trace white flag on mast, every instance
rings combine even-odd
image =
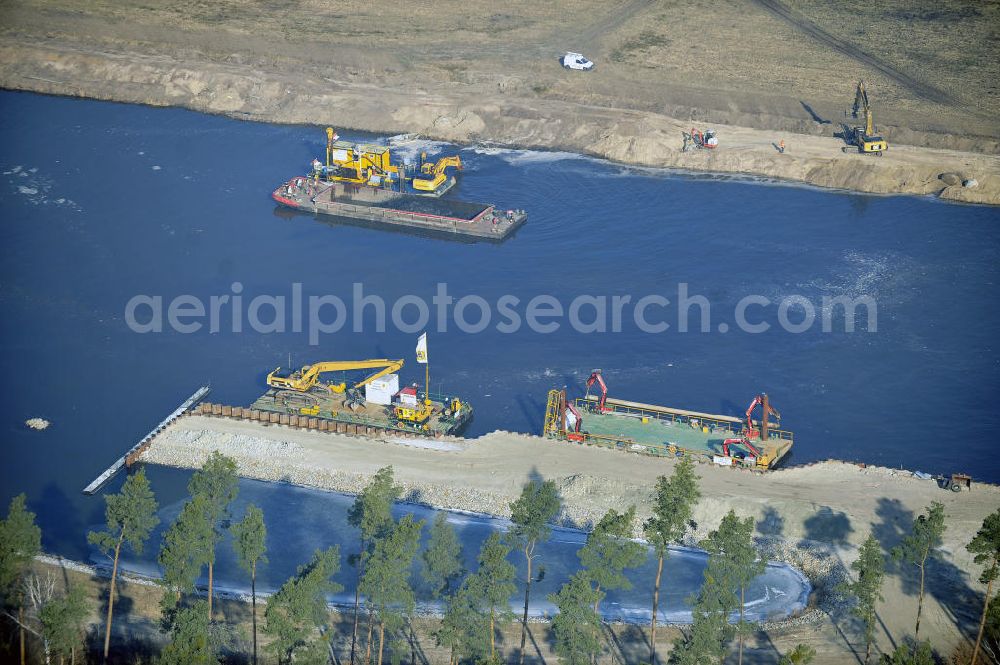
[[[428,364],[427,335],[428,334],[422,333],[418,340],[416,348],[416,359],[419,364]]]

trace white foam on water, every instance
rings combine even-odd
[[[561,151],[548,151],[506,148],[495,146],[476,145],[465,149],[479,155],[498,156],[510,165],[521,166],[528,164],[534,164],[547,163],[566,160],[589,160],[594,159],[578,153]]]
[[[814,298],[817,309],[824,315],[836,315],[840,308],[832,303],[822,304],[821,297],[856,299],[869,296],[881,305],[889,301],[897,304],[909,298],[906,277],[913,273],[914,261],[907,257],[884,253],[867,253],[849,249],[843,254],[841,267],[837,269],[832,278],[826,279],[817,279],[798,285],[809,297],[811,291],[820,297]]]
[[[3,175],[12,176],[7,180],[11,187],[11,191],[24,197],[26,201],[36,206],[49,205],[68,208],[75,210],[81,209],[73,200],[63,197],[53,199],[48,197],[55,187],[54,181],[40,172],[37,167],[27,167],[18,165],[2,172]]]
[[[429,156],[437,155],[453,145],[447,142],[425,139],[412,135],[403,134],[389,137],[385,144],[392,148],[398,158],[408,163],[416,163],[423,152]]]

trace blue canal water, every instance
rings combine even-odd
[[[166,304],[178,296],[286,296],[338,296],[351,307],[355,284],[390,304],[409,294],[430,301],[442,283],[453,297],[480,296],[488,305],[507,295],[526,301],[547,294],[567,308],[579,296],[662,296],[676,304],[680,287],[710,303],[709,331],[701,332],[697,306],[687,333],[669,307],[650,307],[647,320],[672,324],[666,332],[644,332],[627,309],[619,332],[575,331],[566,318],[555,332],[498,329],[498,313],[481,333],[462,332],[449,316],[445,332],[431,322],[432,388],[460,394],[476,405],[472,436],[498,429],[539,432],[547,389],[565,386],[576,395],[592,368],[602,368],[614,397],[739,416],[756,393],[766,391],[796,437],[793,464],[832,457],[934,472],[968,471],[981,480],[1000,482],[1000,458],[995,454],[1000,318],[997,302],[999,210],[913,197],[877,197],[725,178],[632,169],[566,154],[407,143],[410,158],[422,148],[459,152],[466,167],[454,196],[528,209],[529,223],[504,244],[470,244],[315,220],[277,210],[268,192],[324,151],[323,128],[254,124],[184,111],[0,92],[0,338],[4,388],[0,411],[6,448],[0,478],[2,499],[25,491],[45,531],[46,550],[86,559],[85,530],[102,519],[103,500],[81,496],[80,489],[198,386],[211,381],[214,401],[247,405],[262,391],[265,374],[277,365],[335,358],[412,357],[416,333],[389,325],[380,333],[372,309],[311,346],[308,327],[271,334],[233,330],[232,316],[223,308],[218,331],[135,333],[125,322],[126,305],[135,295],[160,296]],[[873,298],[878,313],[847,334],[842,312],[834,309],[830,333],[822,330],[823,297]],[[155,488],[165,507],[181,499],[186,473],[154,468]],[[776,304],[789,296],[802,298],[787,316],[796,323],[812,308],[818,321],[802,334],[781,329]],[[775,305],[748,308],[747,319],[771,326],[762,334],[740,331],[734,310],[746,296],[761,296]],[[35,415],[54,423],[44,432],[29,431],[22,423]],[[410,359],[402,379],[420,381],[423,371]],[[296,563],[310,553],[276,539]],[[582,308],[579,319],[591,320],[594,310]]]

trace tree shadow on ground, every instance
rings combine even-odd
[[[756,525],[757,532],[762,536],[771,537],[782,537],[784,533],[784,519],[772,506],[765,506],[761,518]]]
[[[354,618],[353,607],[349,609],[344,609],[332,615],[330,620],[331,644],[335,663],[350,662],[351,639],[352,635]],[[359,637],[361,632],[359,624]]]
[[[974,635],[977,629],[983,600],[982,595],[970,585],[968,574],[946,559],[942,554],[928,559],[925,577],[925,595],[934,598],[941,606],[964,635]],[[883,497],[878,500],[876,514],[880,521],[872,525],[872,533],[888,554],[911,530],[916,515],[897,500]],[[919,593],[919,569],[915,565],[905,562],[896,562],[889,556],[886,563],[886,573],[899,577],[904,594],[914,597],[913,605],[914,621],[916,610],[916,599]]]
[[[872,525],[871,533],[878,541],[886,553],[890,552],[892,548],[900,544],[903,538],[909,534],[914,517],[914,513],[903,505],[899,500],[882,497],[877,500],[875,515],[880,520]],[[897,565],[889,558],[886,567],[886,571],[895,574],[899,572]]]
[[[407,648],[409,652],[409,662],[413,665],[430,665],[430,661],[425,653],[418,636],[413,627],[412,622],[408,621],[405,628],[405,637]]]
[[[116,582],[116,598],[114,604],[112,622],[112,639],[115,640],[115,631],[118,623],[126,623],[132,620],[132,616],[135,609],[135,603],[129,591],[129,583],[122,581],[121,576],[122,572],[119,568],[119,576]],[[103,642],[108,606],[110,583],[110,566],[108,566],[109,575],[105,577],[92,576],[91,580],[95,585],[99,585],[101,589],[98,599],[99,606],[97,616],[101,618],[98,627],[98,631],[102,640],[101,647],[103,654]],[[139,620],[143,620],[140,611]]]
[[[611,637],[614,652],[618,654],[618,662],[629,663],[647,663],[649,659],[649,636],[645,627],[629,624],[608,624],[607,629]],[[662,654],[658,653],[657,662],[666,662]]]
[[[848,636],[847,632],[855,632],[856,626],[854,620],[840,598],[839,592],[834,586],[838,580],[848,580],[848,571],[835,548],[847,546],[854,529],[845,513],[834,510],[827,506],[822,506],[812,515],[803,521],[804,538],[799,541],[799,546],[809,549],[813,548],[813,541],[833,545],[833,549],[816,550],[818,555],[831,558],[832,569],[828,576],[828,582],[819,589],[818,605],[832,607],[827,614],[833,626],[858,663],[862,663],[862,658]]]
[[[805,540],[822,542],[840,546],[848,545],[848,536],[854,531],[849,519],[845,513],[833,510],[827,506],[823,506],[818,511],[803,522]],[[800,545],[807,544],[800,541]]]
[[[771,639],[770,635],[765,631],[759,631],[756,636],[749,638],[746,645],[747,649],[744,655],[744,663],[750,665],[756,663],[773,663],[781,659],[781,654],[777,647]]]
[[[542,654],[539,639],[546,644],[547,648],[550,652],[554,652],[555,643],[553,631],[548,625],[540,624],[534,624],[528,623],[527,637],[524,656],[524,663],[534,665],[546,665],[547,662]],[[514,655],[518,655],[519,649],[514,649]]]

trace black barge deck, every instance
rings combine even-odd
[[[397,192],[386,189],[340,182],[316,182],[305,177],[296,177],[275,189],[271,196],[278,204],[303,212],[421,230],[455,236],[501,241],[508,237],[526,221],[527,215],[523,210],[499,210],[493,205]]]

